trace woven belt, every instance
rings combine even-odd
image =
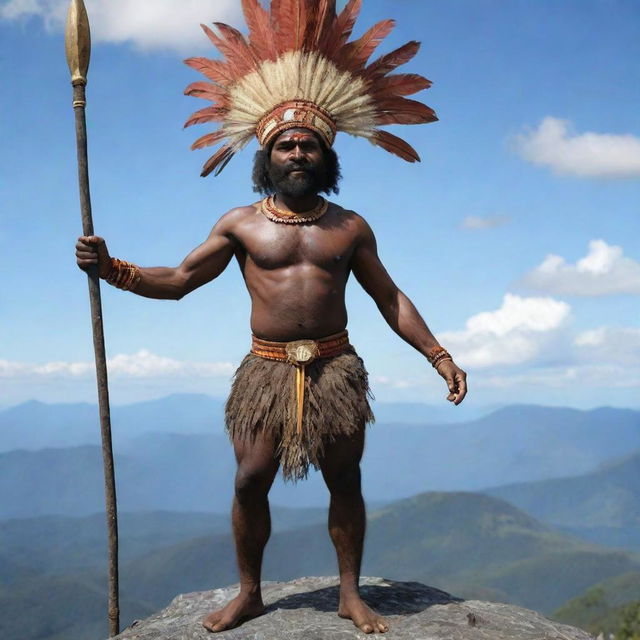
[[[297,426],[297,433],[301,436],[304,401],[305,383],[305,367],[316,359],[331,357],[339,354],[350,348],[347,330],[316,340],[300,340],[289,342],[276,342],[263,340],[252,335],[252,341],[251,354],[267,359],[288,362],[296,367]]]

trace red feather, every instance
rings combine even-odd
[[[218,121],[223,120],[228,111],[227,108],[219,106],[210,106],[193,113],[185,123],[184,128],[194,125],[214,121]]]
[[[393,97],[382,100],[376,102],[376,108],[382,113],[376,118],[376,122],[380,124],[419,124],[437,121],[437,117],[432,109],[420,102],[400,97]]]
[[[249,46],[244,37],[238,30],[223,23],[213,23],[219,30],[225,41],[225,55],[231,64],[243,69],[243,75],[256,69],[259,65],[259,59],[257,59],[254,52]]]
[[[391,31],[395,25],[395,21],[390,19],[379,22],[372,27],[359,39],[343,46],[336,56],[336,62],[338,67],[354,72],[362,69],[373,52],[382,41]]]
[[[203,24],[200,25],[203,30],[215,47],[225,56],[228,67],[235,79],[242,77],[254,69],[256,65],[253,53],[249,48],[242,35],[236,30],[222,23],[214,23],[224,37],[220,37],[213,32],[209,27]]]
[[[412,59],[416,54],[420,47],[420,43],[416,41],[411,41],[387,54],[382,56],[367,67],[364,73],[365,77],[374,81],[392,71]]]
[[[212,156],[207,161],[202,168],[201,177],[206,177],[216,168],[215,175],[217,175],[221,172],[231,159],[235,153],[229,145],[224,145]]]
[[[194,57],[185,60],[184,63],[196,70],[200,72],[215,83],[225,86],[231,83],[234,80],[232,71],[226,63],[221,61],[208,59],[203,57]]]
[[[283,53],[287,51],[302,49],[304,43],[308,20],[307,9],[307,0],[272,0],[271,7],[271,15],[272,27],[276,34],[276,43],[279,53]]]
[[[209,133],[199,138],[192,144],[191,149],[194,150],[199,149],[216,144],[218,142],[226,136],[226,133],[222,128],[211,133]]]
[[[336,18],[335,7],[335,0],[307,0],[309,6],[307,10],[309,18],[305,42],[307,50],[318,50],[320,44]]]
[[[273,31],[270,23],[269,14],[262,6],[258,0],[242,0],[242,6],[246,22],[249,29],[249,39],[250,45],[258,58],[264,60],[269,59],[274,61],[277,57],[277,48],[275,47]]]
[[[374,92],[374,96],[379,98],[397,96],[411,95],[425,89],[427,89],[432,85],[431,81],[417,74],[396,74],[381,78],[376,82],[373,88]]]
[[[349,0],[344,8],[331,25],[319,45],[319,50],[327,56],[330,57],[341,47],[346,43],[352,31],[361,8],[361,4],[362,0]]]
[[[213,101],[219,101],[226,103],[229,97],[227,89],[218,85],[209,82],[201,81],[200,81],[189,84],[184,91],[184,94],[193,97],[204,98]]]
[[[386,131],[381,130],[377,130],[372,141],[375,144],[409,162],[420,162],[420,157],[413,147],[400,138]]]

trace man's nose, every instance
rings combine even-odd
[[[298,160],[304,158],[305,155],[303,151],[299,145],[296,145],[292,148],[291,153],[291,157]]]

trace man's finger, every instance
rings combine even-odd
[[[460,404],[466,395],[467,393],[467,386],[465,376],[461,374],[456,375],[458,379],[457,390],[458,392],[454,402],[455,406],[456,405]]]

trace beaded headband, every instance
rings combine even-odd
[[[191,58],[184,63],[204,74],[209,81],[193,82],[186,89],[184,94],[211,100],[213,105],[197,111],[186,121],[185,126],[211,122],[221,123],[220,128],[199,138],[191,147],[197,149],[225,142],[203,167],[202,175],[219,174],[236,152],[242,149],[255,135],[264,147],[285,129],[302,127],[313,130],[331,147],[338,130],[362,137],[409,162],[420,161],[417,152],[404,140],[377,127],[388,124],[419,124],[438,120],[433,110],[420,102],[403,97],[430,87],[430,81],[418,74],[390,73],[414,57],[419,48],[419,42],[412,41],[370,63],[369,58],[395,25],[394,20],[384,20],[373,26],[359,39],[348,42],[363,0],[349,0],[340,14],[336,14],[336,0],[271,0],[269,12],[256,0],[242,0],[242,6],[249,31],[248,40],[234,28],[222,23],[214,23],[219,33],[202,24],[203,30],[225,59]]]

